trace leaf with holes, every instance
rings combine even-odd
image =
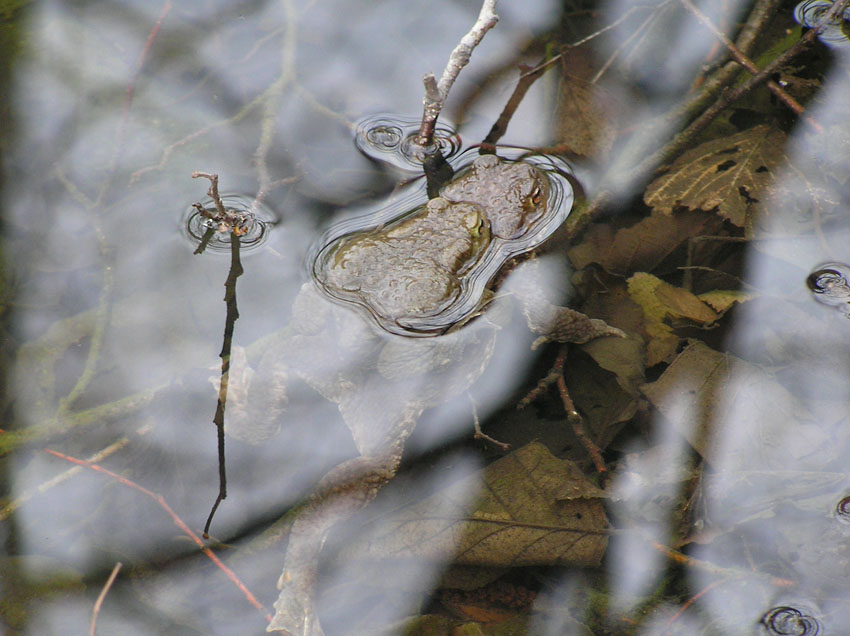
[[[644,195],[645,203],[659,211],[668,214],[679,208],[708,211],[716,209],[720,215],[740,227],[744,226],[752,206],[760,201],[764,190],[771,182],[782,157],[786,134],[763,124],[726,138],[709,141],[683,154],[649,185]]]

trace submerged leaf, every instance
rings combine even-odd
[[[812,456],[828,442],[824,433],[813,419],[814,415],[768,372],[757,366],[697,342],[687,347],[656,382],[644,386],[642,390],[650,401],[707,462],[722,461],[725,466],[759,466],[763,468],[787,468],[804,456]]]
[[[747,292],[740,290],[713,290],[696,296],[702,301],[710,306],[716,311],[720,313],[724,313],[736,303],[742,303],[751,300],[757,295],[752,292]]]
[[[750,205],[759,202],[766,187],[771,183],[777,167],[783,157],[785,133],[762,124],[732,136],[706,142],[683,154],[659,177],[648,186],[643,199],[646,204],[665,213],[671,213],[679,207],[707,211],[716,209],[720,215],[740,227],[745,226]]]
[[[672,215],[655,213],[632,226],[612,232],[610,224],[595,224],[588,229],[582,242],[569,251],[568,256],[574,267],[581,270],[591,263],[598,263],[608,272],[623,275],[636,271],[651,271],[691,238],[702,235],[719,233],[722,222],[714,216],[686,210]]]
[[[666,321],[670,319],[686,319],[702,325],[710,324],[719,318],[719,314],[689,291],[671,285],[648,273],[639,272],[628,280],[629,292],[633,300],[643,308],[645,319],[645,330],[650,339],[647,345],[647,366],[652,366],[670,357],[678,345],[679,337],[674,334],[673,329]]]
[[[588,49],[575,48],[562,51],[562,72],[559,78],[559,85],[556,121],[556,133],[559,144],[568,153],[601,160],[608,155],[615,137],[615,129],[612,121],[616,115],[615,101],[597,84],[590,81],[600,65],[592,58]]]
[[[541,443],[533,442],[492,464],[482,471],[386,518],[376,521],[376,530],[366,533],[370,538],[367,545],[351,546],[357,555],[375,558],[402,558],[421,557],[440,560],[454,559],[455,563],[490,566],[569,565],[590,566],[599,564],[607,546],[608,522],[601,501],[605,492],[589,482],[574,463],[554,457]],[[478,489],[482,492],[470,501],[466,493]]]

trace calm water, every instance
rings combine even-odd
[[[192,171],[219,173],[222,193],[257,203],[267,224],[262,240],[242,250],[234,340],[254,366],[287,323],[307,271],[306,258],[331,221],[384,204],[413,173],[370,161],[354,145],[357,121],[378,115],[405,122],[420,116],[423,72],[438,72],[479,11],[476,2],[259,1],[209,2],[36,2],[0,11],[4,59],[11,60],[2,103],[2,185],[6,383],[0,511],[0,624],[9,635],[87,634],[96,600],[116,562],[123,565],[97,616],[98,634],[264,634],[284,558],[288,512],[327,470],[358,452],[335,404],[293,377],[289,406],[260,444],[227,440],[228,495],[211,525],[212,548],[265,608],[258,610],[177,524],[155,494],[199,537],[218,491],[215,378],[225,323],[224,285],[231,264],[227,246],[198,253],[185,223],[210,185]],[[539,595],[533,612],[514,633],[577,634],[600,610],[585,592],[591,582],[606,589],[608,633],[805,633],[779,630],[818,620],[820,633],[839,634],[847,623],[848,525],[841,520],[847,489],[849,324],[844,314],[814,301],[805,278],[825,263],[850,263],[846,202],[850,97],[845,51],[838,42],[822,68],[829,68],[824,85],[802,72],[793,78],[819,96],[807,110],[818,126],[792,126],[784,149],[791,162],[765,168],[785,190],[749,198],[760,222],[731,232],[752,239],[705,264],[727,276],[715,287],[749,292],[713,335],[667,316],[683,339],[638,375],[605,459],[619,470],[605,481],[614,533],[599,569],[550,568],[523,575]],[[605,189],[613,194],[612,227],[626,227],[646,215],[637,166],[680,122],[648,125],[684,97],[715,43],[712,35],[676,3],[601,2],[588,14],[580,2],[537,1],[499,5],[500,24],[486,36],[454,87],[442,123],[456,125],[465,148],[484,139],[514,88],[517,62],[532,64],[543,57],[542,34],[568,43],[606,25],[618,24],[593,42],[598,60],[613,60],[599,83],[616,106],[620,136],[611,155],[574,162],[576,175],[590,197]],[[323,566],[320,611],[326,634],[403,634],[396,622],[436,608],[432,596],[445,565],[437,560],[365,561],[339,554]],[[450,451],[426,455],[332,543],[368,542],[381,524],[360,525],[472,475],[501,452],[483,443],[455,443],[472,435],[471,402],[462,394],[426,413],[407,449],[411,460],[451,442]],[[526,380],[533,337],[516,319],[505,329],[475,398],[482,421],[501,407],[491,432],[518,447],[538,438],[594,471],[575,439],[561,445],[548,429],[567,427],[557,401],[525,430],[506,413],[552,362],[551,351]],[[550,148],[563,139],[565,76],[593,73],[555,70],[534,83],[501,143]],[[727,137],[764,120],[766,108],[784,112],[764,92],[726,121]],[[700,3],[719,25],[747,17],[748,2]],[[676,567],[652,542],[675,543],[670,536],[691,538],[684,550],[701,562]],[[646,330],[623,314],[606,319],[628,332],[641,361]],[[652,271],[678,287],[684,247]],[[762,37],[773,46],[794,26],[790,2],[777,26]],[[616,295],[637,268],[601,276]],[[89,459],[113,474],[75,466],[69,458]],[[730,234],[727,217],[699,234]],[[571,286],[560,272],[551,282],[560,292]],[[471,486],[456,496],[470,501],[478,492]],[[559,273],[564,258],[541,262]],[[315,352],[333,357],[336,341]],[[601,411],[613,397],[593,398]],[[646,144],[623,146],[627,135]],[[336,368],[344,380],[357,370]]]

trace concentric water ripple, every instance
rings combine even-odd
[[[821,627],[818,620],[798,609],[788,606],[778,606],[768,611],[762,619],[762,623],[769,634],[779,636],[815,636],[821,633]]]
[[[387,163],[407,172],[421,172],[423,159],[420,149],[414,142],[420,126],[420,120],[398,118],[385,115],[377,115],[358,122],[355,138],[355,144],[360,151],[369,158],[382,163]],[[453,156],[460,150],[461,140],[456,131],[449,127],[438,125],[434,133],[434,140],[443,155],[447,159]]]
[[[797,5],[794,10],[794,18],[800,24],[806,27],[815,27],[820,21],[828,10],[833,6],[834,2],[830,0],[805,0]],[[848,36],[850,32],[850,6],[844,12],[842,18],[825,25],[818,38],[825,43],[835,45],[846,45],[850,44]]]
[[[183,228],[186,236],[199,251],[209,250],[219,252],[230,251],[233,233],[237,233],[240,239],[240,250],[256,250],[266,239],[271,226],[272,213],[267,207],[255,204],[251,198],[243,195],[232,194],[220,196],[225,208],[236,220],[232,227],[221,224],[205,216],[193,206],[189,206],[184,215]],[[216,214],[216,207],[212,199],[208,198],[201,202],[201,206],[212,214]]]
[[[834,262],[821,265],[807,277],[807,285],[812,292],[815,299],[820,303],[835,307],[840,312],[850,317],[850,266],[842,263]]]

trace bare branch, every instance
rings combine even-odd
[[[705,26],[713,33],[728,50],[733,59],[753,75],[758,74],[760,70],[751,59],[746,56],[728,37],[713,24],[709,18],[688,0],[680,0],[683,5]],[[791,96],[778,84],[772,80],[768,80],[766,84],[769,90],[795,113],[800,116],[805,111],[804,107]]]
[[[499,19],[495,12],[496,0],[484,0],[478,18],[472,28],[461,40],[452,52],[438,84],[435,84],[435,76],[431,73],[427,74],[423,79],[425,90],[423,118],[419,133],[414,142],[423,149],[433,145],[433,134],[437,119],[444,105],[453,84],[462,69],[469,61],[473,50],[481,41],[486,33],[495,26]]]

